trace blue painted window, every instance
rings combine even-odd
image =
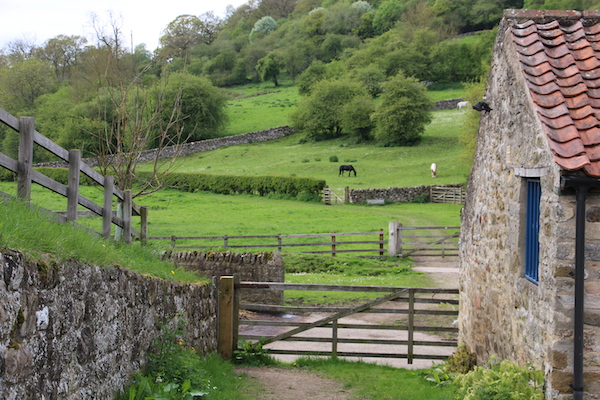
[[[526,232],[525,237],[526,241],[525,252],[525,277],[536,284],[539,282],[539,240],[540,218],[540,209],[541,187],[539,179],[527,179],[527,199],[526,222]]]

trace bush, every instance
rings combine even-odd
[[[173,173],[166,176],[164,182],[166,186],[189,192],[206,191],[219,194],[233,195],[238,194],[257,194],[261,196],[272,195],[282,195],[292,197],[296,197],[302,193],[312,195],[319,195],[325,185],[325,181],[310,178],[275,176],[246,176],[224,175],[195,174],[183,173]],[[138,175],[143,176],[142,172]]]
[[[471,371],[466,374],[460,375],[455,378],[457,389],[458,398],[465,400],[519,400],[523,399],[534,400],[544,400],[544,395],[543,391],[544,375],[543,371],[536,371],[530,366],[522,367],[508,360],[499,360],[492,357],[487,367],[477,366]]]
[[[338,156],[334,155],[332,156],[330,156],[329,159],[330,162],[337,162],[339,161]]]

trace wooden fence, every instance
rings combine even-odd
[[[388,255],[401,257],[416,256],[458,256],[458,245],[460,230],[459,226],[441,227],[403,227],[399,221],[390,221],[387,240],[383,230],[368,232],[304,234],[236,236],[188,236],[149,237],[150,240],[168,240],[172,249],[192,250],[199,249],[258,249],[283,251],[284,249],[306,253],[335,255],[341,253],[375,253],[380,256]],[[359,237],[359,240],[347,240],[351,237]],[[320,239],[319,241],[310,241],[311,238]],[[321,239],[329,238],[326,242]]]
[[[270,354],[301,356],[396,358],[407,359],[410,365],[414,359],[442,360],[449,356],[457,345],[456,336],[458,329],[452,324],[458,317],[458,289],[357,286],[278,283],[268,282],[237,282],[235,277],[221,277],[219,291],[220,295],[219,324],[220,331],[219,350],[224,357],[230,358],[239,338],[254,342],[262,339],[265,345],[273,344],[269,350]],[[353,307],[302,307],[256,304],[240,304],[238,292],[244,289],[369,292],[390,293],[382,297]],[[393,315],[381,323],[370,323],[353,320],[344,322],[344,318],[366,313]],[[270,317],[246,319],[239,318],[239,310],[247,310]],[[302,342],[328,344],[329,350],[313,345],[308,348],[302,348]],[[318,315],[317,319],[309,321],[305,318],[290,318],[296,315]],[[291,346],[275,346],[275,342],[299,342]],[[417,333],[427,333],[424,338],[414,338]],[[285,315],[287,318],[274,318],[273,315]],[[378,331],[377,336],[368,333]],[[445,338],[439,335],[451,336]]]
[[[125,242],[130,242],[133,236],[144,242],[147,237],[147,208],[136,205],[132,199],[132,194],[130,190],[122,191],[114,185],[114,176],[103,176],[81,161],[81,154],[79,150],[66,150],[41,134],[34,129],[34,119],[30,117],[22,117],[18,119],[0,108],[0,122],[19,133],[19,143],[18,160],[13,159],[4,154],[0,153],[0,166],[17,174],[17,197],[29,202],[31,193],[31,184],[35,183],[65,197],[67,201],[66,218],[56,214],[56,219],[76,222],[78,215],[78,206],[82,206],[94,214],[103,218],[101,235],[109,238],[112,224],[122,228],[122,237]],[[33,169],[33,155],[34,143],[48,151],[62,160],[68,162],[69,168],[68,186],[66,186],[38,172]],[[79,194],[80,173],[82,173],[104,188],[104,196],[103,205],[99,205]],[[122,216],[113,215],[112,208],[113,195],[122,206]],[[140,216],[140,233],[132,228],[132,216]]]
[[[439,256],[443,257],[450,256],[458,256],[460,230],[460,226],[438,227],[403,227],[399,222],[392,222],[390,225],[390,232],[396,232],[397,238],[396,246],[394,250],[394,255],[401,257],[416,256]],[[398,225],[392,228],[392,224]]]
[[[350,204],[350,191],[349,187],[341,188],[330,188],[326,185],[323,189],[323,200],[325,204]]]
[[[430,202],[435,203],[442,203],[461,204],[465,204],[466,194],[465,190],[463,186],[457,187],[430,187]]]
[[[382,257],[385,253],[385,247],[386,242],[383,229],[373,232],[335,233],[275,235],[233,236],[225,235],[219,236],[180,237],[176,236],[164,237],[150,237],[151,240],[170,240],[172,249],[185,249],[189,250],[214,248],[235,249],[275,249],[281,252],[285,249],[295,249],[308,247],[312,249],[300,251],[304,253],[321,254],[330,254],[334,256],[340,253],[377,253]],[[346,238],[359,236],[376,237],[370,240],[350,240]],[[189,241],[213,241],[213,245],[197,245]],[[312,242],[305,241],[311,238],[321,239],[320,241]],[[258,240],[259,244],[248,244],[253,240]],[[187,244],[178,244],[178,241],[187,241]],[[323,241],[322,238],[328,238],[328,241]]]

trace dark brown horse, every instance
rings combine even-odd
[[[338,176],[343,175],[344,171],[348,171],[348,175],[349,177],[351,173],[354,172],[354,176],[356,176],[356,171],[352,165],[341,165],[339,168],[339,172]]]

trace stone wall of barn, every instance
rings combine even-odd
[[[466,204],[462,214],[460,249],[461,271],[460,340],[476,353],[480,364],[484,364],[493,354],[523,364],[530,363],[546,372],[546,399],[570,398],[573,366],[573,314],[574,296],[575,202],[573,194],[559,192],[560,172],[555,164],[543,130],[531,106],[532,102],[522,75],[513,71],[518,71],[513,49],[505,53],[513,44],[505,33],[506,26],[501,24],[495,45],[494,56],[488,80],[487,99],[493,110],[488,114],[482,113],[474,162],[467,188]],[[589,217],[586,232],[586,271],[585,382],[586,398],[600,398],[600,242],[600,219]],[[541,200],[539,284],[532,283],[524,277],[525,177],[539,177],[542,189]],[[600,215],[600,197],[592,195],[588,200],[588,215]]]
[[[1,278],[0,283],[0,398],[7,400],[38,399],[111,399],[127,385],[132,374],[144,366],[147,353],[155,338],[161,334],[161,324],[178,322],[175,316],[188,322],[183,329],[185,341],[202,353],[215,352],[217,343],[216,288],[211,284],[183,284],[145,276],[120,268],[106,268],[52,260],[28,261],[20,252],[4,251],[0,255]]]
[[[164,257],[172,261],[176,264],[190,270],[196,271],[210,278],[216,279],[224,275],[238,275],[241,281],[264,282],[284,282],[284,263],[281,254],[277,252],[247,253],[216,252],[178,251],[165,253]],[[283,291],[259,289],[255,290],[243,289],[240,293],[240,300],[244,302],[263,304],[283,304]]]

